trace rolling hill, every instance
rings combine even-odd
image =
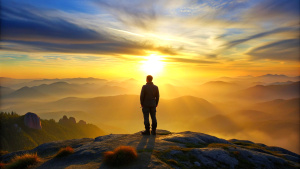
[[[289,84],[277,85],[265,85],[267,86],[261,85],[257,85],[253,87],[248,88],[237,92],[232,95],[234,97],[241,99],[248,99],[263,100],[268,101],[266,100],[281,99],[289,99],[299,97],[300,83],[300,81]]]
[[[17,99],[15,100],[23,99],[27,99],[29,98],[34,99],[45,98],[50,96],[34,88],[32,88],[25,86],[27,87],[22,87],[22,88],[15,91],[9,94],[4,96],[2,99],[4,98],[5,99]]]
[[[6,87],[0,86],[0,97],[2,97],[11,93],[15,91],[14,90],[10,88]]]

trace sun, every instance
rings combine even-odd
[[[155,54],[150,54],[152,55],[146,56],[146,60],[144,61],[142,61],[141,69],[148,75],[157,75],[162,72],[164,66],[164,62],[162,61],[163,57]]]

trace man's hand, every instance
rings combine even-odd
[[[141,107],[142,108],[143,108],[142,104]]]

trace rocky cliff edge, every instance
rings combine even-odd
[[[230,140],[226,140],[205,134],[187,131],[184,132],[174,133],[164,130],[158,130],[157,135],[143,136],[139,132],[134,134],[114,134],[97,137],[96,139],[88,138],[52,142],[43,144],[31,150],[14,152],[4,155],[0,158],[1,162],[7,162],[16,155],[27,153],[36,153],[44,160],[32,168],[44,169],[53,168],[60,169],[64,168],[69,169],[100,168],[112,168],[103,162],[103,153],[114,149],[119,146],[125,145],[135,147],[138,153],[138,157],[136,161],[120,168],[135,168],[139,169],[144,168],[233,168],[262,168],[266,169],[281,168],[300,168],[299,162],[300,158],[298,154],[289,151],[279,147],[271,147],[263,144],[255,143],[245,140],[240,140],[234,139]],[[74,148],[74,153],[68,156],[61,158],[54,158],[54,155],[60,148],[70,146]]]

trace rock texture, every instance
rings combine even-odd
[[[86,122],[83,120],[81,120],[77,123],[79,124],[86,125]]]
[[[258,169],[269,169],[300,168],[299,161],[300,155],[278,147],[272,147],[262,144],[257,144],[250,141],[233,139],[234,140],[226,140],[205,134],[193,132],[186,132],[174,133],[164,130],[158,130],[156,136],[143,136],[139,133],[133,134],[114,134],[102,136],[93,139],[89,138],[69,140],[54,142],[43,144],[31,150],[16,152],[4,155],[0,159],[3,162],[7,162],[16,155],[27,153],[36,153],[45,160],[32,168],[44,169],[53,168],[60,169],[67,168],[65,169],[106,168],[112,168],[103,163],[103,152],[110,151],[119,146],[124,145],[135,147],[138,153],[138,159],[134,162],[128,165],[119,168],[137,169],[148,168],[226,168],[233,169],[237,168]],[[70,146],[74,148],[74,154],[61,158],[53,158],[53,156],[60,148]]]
[[[76,119],[73,117],[69,117],[69,118],[65,115],[64,114],[63,119],[62,117],[59,121],[59,123],[64,124],[76,124]]]
[[[25,126],[26,126],[33,129],[42,129],[41,122],[39,116],[34,113],[29,112],[25,114],[24,118],[24,122]]]

